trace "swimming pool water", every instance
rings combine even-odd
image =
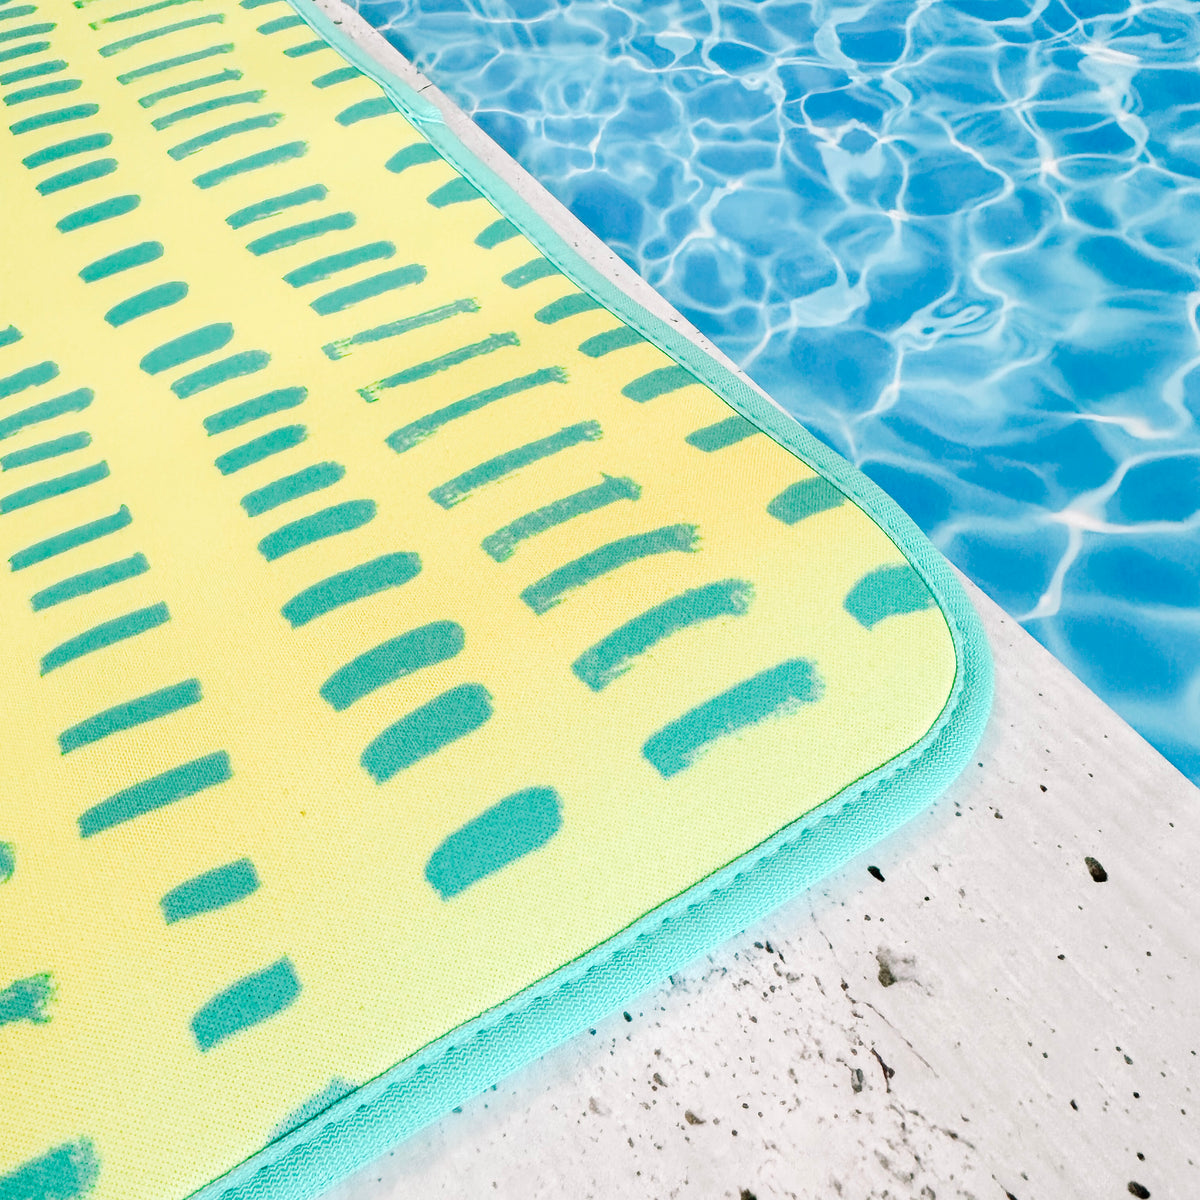
[[[357,0],[358,9],[560,199],[791,412],[888,490],[951,559],[1187,774],[1200,781],[1200,7],[1192,0],[872,0],[868,3],[694,0]]]

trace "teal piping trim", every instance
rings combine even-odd
[[[192,1200],[306,1200],[501,1079],[596,1022],[671,973],[759,920],[925,809],[963,771],[985,729],[993,696],[992,660],[979,618],[948,563],[891,498],[769,400],[630,298],[571,249],[536,211],[456,138],[434,105],[385,71],[310,0],[286,0],[326,43],[377,83],[431,144],[569,279],[708,385],[741,415],[832,482],[894,541],[935,596],[953,638],[959,670],[940,716],[916,744],[748,852],[524,991],[426,1046],[197,1192]]]

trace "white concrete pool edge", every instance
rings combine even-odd
[[[997,703],[974,767],[924,816],[756,928],[640,1000],[635,1010],[574,1041],[411,1140],[330,1193],[330,1200],[423,1196],[779,1196],[1122,1196],[1134,1180],[1156,1197],[1200,1192],[1194,1133],[1200,1094],[1200,1012],[1191,997],[1200,967],[1200,936],[1189,875],[1200,856],[1200,792],[969,582],[995,654]],[[349,9],[332,0],[320,5],[374,57],[440,107],[447,125],[598,270],[733,369],[733,365]],[[1102,865],[1108,879],[1097,884],[1085,857]]]

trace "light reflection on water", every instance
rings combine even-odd
[[[781,403],[893,494],[947,555],[1194,780],[1200,778],[1200,12],[1192,0],[1138,4],[1122,0],[880,0],[860,4],[716,0],[357,0],[357,8],[524,165]]]

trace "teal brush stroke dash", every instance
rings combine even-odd
[[[103,279],[138,266],[147,264],[162,257],[165,248],[158,242],[142,242],[94,261],[79,271],[80,278],[89,283]]]
[[[535,612],[542,615],[562,600],[566,592],[583,586],[619,568],[641,559],[668,552],[692,552],[697,549],[698,533],[696,525],[676,524],[642,534],[626,537],[607,544],[559,568],[521,591],[521,599]]]
[[[51,49],[48,41],[38,41],[15,46],[4,50],[0,50],[0,62],[7,62]]]
[[[257,27],[257,32],[268,35],[292,28],[301,27],[305,25],[303,18],[295,14],[291,14],[273,19]]]
[[[21,570],[47,559],[118,531],[128,526],[132,520],[129,508],[123,505],[113,514],[78,526],[34,544],[9,556],[10,566],[13,571]]]
[[[358,101],[336,115],[335,119],[339,125],[346,127],[368,119],[386,115],[395,115],[398,111],[387,97],[381,96]]]
[[[169,621],[169,613],[165,602],[143,608],[102,623],[60,644],[42,657],[40,674],[44,675],[82,657],[159,627]]]
[[[655,399],[660,396],[699,383],[698,379],[684,367],[674,365],[652,371],[636,379],[621,389],[621,395],[640,403]]]
[[[208,47],[204,49],[158,61],[141,68],[136,69],[117,75],[118,82],[126,85],[142,78],[181,66],[186,65],[222,54],[232,52],[235,47],[231,42]]]
[[[855,584],[844,600],[844,610],[865,628],[870,629],[887,617],[912,613],[935,606],[934,598],[925,583],[908,564],[883,566],[869,572]]]
[[[339,273],[370,262],[383,261],[395,256],[395,245],[386,240],[360,246],[315,260],[284,274],[283,281],[296,288],[323,281]]]
[[[475,244],[485,249],[490,249],[520,235],[520,230],[509,220],[503,218],[493,222],[483,229],[475,239]]]
[[[361,764],[378,784],[385,783],[399,772],[481,727],[493,714],[490,694],[479,684],[464,684],[445,692],[387,728],[370,743],[362,753]]]
[[[296,58],[303,57],[330,48],[328,43],[322,40],[315,40],[317,41],[308,42],[283,50],[285,56]]]
[[[196,0],[156,0],[156,2],[102,17],[93,22],[89,22],[90,29],[97,30],[106,25],[140,17],[168,8],[194,2]]]
[[[91,434],[84,432],[79,432],[34,445],[0,456],[0,472],[44,461],[91,446]]]
[[[578,516],[592,512],[622,499],[635,500],[640,497],[641,489],[632,479],[605,475],[603,482],[553,502],[523,516],[484,538],[480,547],[497,562],[505,561],[512,556],[519,542],[542,533]]]
[[[22,158],[22,164],[31,170],[76,155],[108,147],[113,141],[112,135],[107,133],[95,133],[57,143]]]
[[[558,268],[546,258],[539,257],[507,273],[501,277],[501,282],[511,288],[516,289],[524,287],[536,281],[560,274]]]
[[[0,514],[4,514],[78,490],[107,478],[110,473],[107,462],[102,461],[89,467],[41,482],[0,497]]]
[[[217,468],[223,475],[229,475],[254,464],[272,455],[301,444],[307,437],[307,427],[301,424],[295,424],[280,427],[248,442],[244,443],[217,457],[214,461]]]
[[[286,525],[263,538],[258,544],[259,551],[269,562],[321,540],[360,528],[373,520],[376,514],[375,501],[364,499],[344,502],[330,507]]]
[[[78,819],[80,836],[86,838],[197,794],[232,778],[232,768],[227,752],[216,752],[175,768],[127,788],[85,811]]]
[[[246,513],[253,518],[291,501],[309,495],[334,485],[345,477],[345,467],[335,462],[324,462],[306,468],[277,480],[242,497],[241,504]]]
[[[552,382],[563,383],[567,382],[567,374],[561,367],[545,368],[481,391],[417,419],[390,434],[385,440],[387,445],[397,453],[402,453],[416,446],[451,421],[459,419],[495,402]]]
[[[310,302],[310,307],[320,315],[329,315],[343,310],[356,304],[393,290],[420,283],[426,278],[426,268],[417,264],[412,264],[375,275],[325,294]]]
[[[127,214],[137,209],[141,203],[139,195],[126,194],[93,204],[69,214],[56,222],[56,227],[61,232],[65,233],[92,226]]]
[[[290,387],[269,392],[215,413],[204,419],[203,423],[206,433],[210,436],[222,433],[273,414],[299,406],[308,398],[307,389],[302,387]]]
[[[157,374],[223,348],[232,340],[234,333],[232,323],[222,322],[204,326],[166,342],[143,356],[139,365],[146,374]]]
[[[759,432],[758,427],[740,415],[734,415],[724,420],[697,430],[687,436],[684,440],[690,445],[706,453],[711,453],[738,443]]]
[[[58,125],[89,118],[98,114],[99,106],[93,103],[84,103],[35,115],[18,121],[9,125],[10,132],[18,136],[23,134]]]
[[[824,685],[811,660],[792,659],[770,668],[735,686],[693,709],[655,734],[644,744],[643,753],[648,762],[666,779],[688,768],[713,742],[772,716],[789,714],[820,699],[824,693]]]
[[[47,1023],[52,1019],[47,1009],[55,991],[52,974],[42,973],[18,980],[0,991],[0,1026],[25,1021],[37,1024]]]
[[[554,324],[575,315],[602,308],[602,304],[590,296],[583,293],[573,293],[555,300],[535,312],[535,319],[544,324]]]
[[[194,395],[226,382],[253,374],[265,369],[271,360],[267,351],[252,350],[238,353],[209,364],[172,382],[171,391],[181,399],[187,399]]]
[[[0,1178],[0,1200],[78,1200],[93,1189],[99,1176],[100,1163],[92,1142],[85,1138],[62,1145],[19,1167],[15,1171]]]
[[[626,326],[619,326],[618,328],[601,333],[587,339],[578,346],[579,351],[587,357],[598,358],[621,349],[640,344],[645,341],[641,334]]]
[[[117,170],[117,160],[110,158],[103,158],[89,161],[46,178],[36,185],[36,189],[41,196],[52,195],[112,174]]]
[[[168,156],[178,161],[229,138],[245,133],[273,127],[283,119],[283,113],[273,112],[247,117],[195,136],[167,149]]]
[[[481,193],[466,179],[459,177],[443,185],[430,194],[427,198],[427,203],[436,208],[441,208],[482,198]]]
[[[242,70],[227,68],[219,72],[163,88],[139,98],[137,103],[144,108],[151,108],[164,100],[228,82],[235,82],[241,80],[243,76]]]
[[[138,553],[121,560],[77,574],[38,591],[31,598],[31,608],[37,612],[82,595],[90,594],[101,589],[145,573],[149,570],[149,562],[143,554]]]
[[[428,859],[424,877],[445,901],[470,886],[545,845],[562,826],[561,800],[553,788],[533,787],[510,795],[469,822],[443,841]]]
[[[418,628],[385,642],[358,656],[330,676],[320,688],[320,696],[337,711],[343,711],[362,697],[418,670],[446,661],[460,653],[465,643],[465,635],[462,626],[453,621],[438,621]]]
[[[17,5],[4,11],[0,11],[0,21],[4,21],[18,19],[36,13],[37,9],[35,5],[27,4],[23,5]],[[5,8],[9,0],[4,0],[4,4],[0,4],[0,8]]]
[[[557,433],[524,445],[488,460],[455,478],[431,490],[430,498],[441,507],[448,509],[459,503],[481,487],[497,482],[509,474],[574,446],[602,438],[602,430],[597,421],[587,421],[562,429]]]
[[[0,400],[4,400],[26,389],[42,385],[58,377],[60,370],[55,362],[45,361],[26,368],[6,377],[0,378]]]
[[[809,517],[840,506],[847,498],[836,486],[822,476],[816,476],[792,484],[768,503],[765,509],[769,515],[786,524],[793,525]]]
[[[226,1039],[280,1013],[290,1006],[300,994],[301,986],[292,963],[285,957],[264,970],[247,976],[216,996],[194,1015],[191,1026],[200,1050],[207,1051]]]
[[[0,32],[0,42],[16,41],[51,32],[57,28],[56,24],[44,22]]]
[[[67,729],[58,736],[61,753],[66,754],[119,732],[126,731],[182,710],[202,701],[200,680],[194,678],[109,708]]]
[[[75,78],[49,81],[14,91],[4,96],[4,105],[9,106],[57,95],[68,94],[81,89],[83,81]]]
[[[189,120],[219,109],[241,105],[259,103],[267,93],[262,89],[224,95],[197,102],[166,114],[151,121],[154,128],[161,131],[181,121]],[[220,75],[212,78],[219,80]]]
[[[107,323],[114,327],[118,327],[141,317],[179,303],[188,295],[189,289],[187,284],[181,281],[172,281],[144,291],[114,306],[106,312],[104,318]]]
[[[193,179],[195,186],[205,190],[219,185],[233,178],[268,167],[293,161],[306,155],[308,151],[308,143],[301,141],[295,141],[253,154],[200,174]]]
[[[479,312],[478,302],[471,298],[465,298],[407,318],[402,318],[323,345],[323,352],[333,361],[347,356],[356,346],[370,344],[409,332],[463,313]]]
[[[751,585],[744,580],[730,579],[706,585],[686,592],[652,608],[621,626],[574,661],[572,669],[578,678],[594,691],[600,691],[631,668],[635,659],[669,636],[685,628],[720,617],[743,615],[749,607],[753,593]]]
[[[171,924],[223,908],[253,894],[261,886],[255,868],[250,860],[245,858],[206,872],[179,885],[161,897],[160,903],[165,923]]]
[[[319,89],[323,89],[363,77],[361,72],[356,67],[348,66],[322,74],[311,81],[313,86]]]
[[[57,59],[45,61],[20,68],[0,75],[0,87],[7,87],[11,84],[62,72],[67,69],[68,63],[64,60]]]
[[[406,147],[391,157],[384,165],[388,171],[398,174],[414,166],[436,161],[441,161],[441,156],[432,145],[424,141],[420,141]]]
[[[422,570],[418,554],[406,552],[396,552],[382,556],[340,573],[333,575],[306,589],[286,603],[281,611],[293,628],[297,628],[339,607],[401,585],[415,577]]]
[[[455,350],[434,359],[406,368],[358,390],[360,395],[369,402],[378,400],[383,391],[421,381],[457,365],[506,347],[515,347],[520,344],[518,337],[514,331],[490,335],[481,341]]]
[[[271,217],[290,208],[324,200],[328,193],[325,185],[312,185],[292,192],[257,202],[236,211],[225,219],[230,228],[241,228],[248,224]]]
[[[295,224],[262,236],[247,243],[246,249],[256,256],[275,252],[328,233],[347,230],[355,226],[357,218],[353,212],[343,211],[321,218]],[[243,221],[248,210],[244,209],[228,218],[227,222],[236,227],[235,219]],[[302,193],[292,193],[293,198]],[[278,205],[280,201],[268,202]],[[292,201],[301,204],[305,201]]]
[[[131,36],[109,44],[99,47],[98,52],[102,57],[109,57],[139,44],[178,32],[199,26],[224,22],[225,18],[224,13],[214,13],[175,23]]]

